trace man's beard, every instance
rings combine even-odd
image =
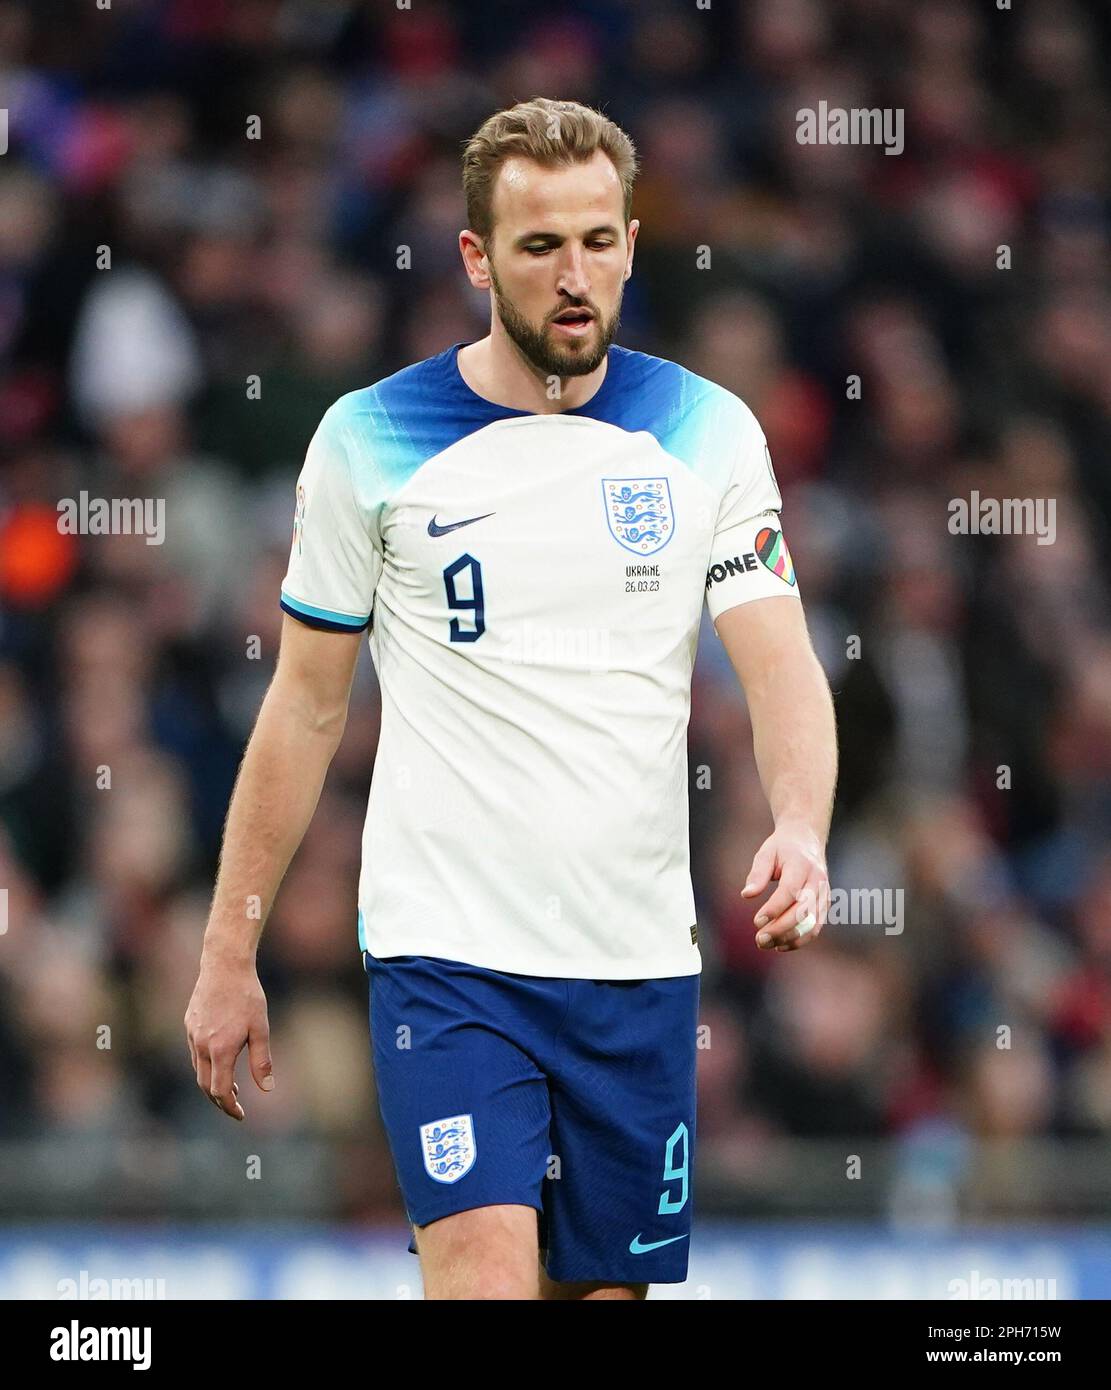
[[[623,284],[613,314],[608,321],[604,321],[593,305],[588,305],[595,313],[594,323],[598,325],[599,331],[595,346],[564,347],[551,341],[548,335],[548,321],[539,329],[535,328],[503,293],[491,263],[489,267],[498,315],[508,335],[529,363],[544,376],[570,377],[589,374],[596,370],[604,360],[619,327]],[[564,304],[559,311],[578,306]]]

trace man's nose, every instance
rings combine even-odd
[[[558,290],[574,298],[582,299],[589,297],[590,281],[584,252],[581,247],[565,246],[559,270]]]

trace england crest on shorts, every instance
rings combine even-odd
[[[473,1119],[471,1113],[438,1120],[420,1126],[420,1135],[425,1169],[434,1180],[445,1183],[455,1183],[473,1167],[476,1155]]]
[[[674,528],[674,515],[668,479],[664,477],[649,478],[604,478],[602,482],[607,521],[612,535],[626,549],[637,555],[650,555],[660,550],[671,538]]]

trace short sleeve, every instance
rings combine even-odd
[[[326,411],[309,445],[297,485],[291,554],[281,593],[281,608],[309,626],[334,631],[360,631],[370,624],[375,590],[382,570],[382,556],[369,519],[359,508],[352,485],[349,430],[344,427],[342,399]]]
[[[759,598],[798,594],[798,585],[779,517],[782,501],[765,437],[751,410],[741,405],[733,467],[720,503],[709,561],[706,585],[707,606],[714,621],[727,609]]]

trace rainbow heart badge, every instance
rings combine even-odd
[[[795,576],[792,559],[784,537],[781,531],[766,527],[760,530],[756,538],[755,545],[757,555],[766,568],[790,585],[795,585]]]

